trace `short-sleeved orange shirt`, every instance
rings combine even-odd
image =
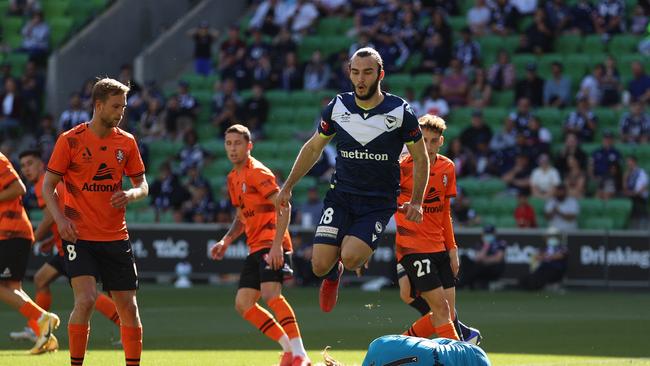
[[[113,241],[129,239],[125,218],[126,208],[115,208],[110,205],[110,198],[115,192],[122,190],[122,176],[134,177],[144,175],[145,169],[135,140],[132,135],[118,128],[113,128],[106,137],[100,138],[91,131],[87,122],[62,133],[56,143],[47,168],[49,172],[62,176],[65,188],[64,203],[64,215],[74,222],[79,233],[78,238],[82,240],[95,241]]]
[[[241,210],[240,219],[245,226],[245,232],[250,253],[253,253],[262,249],[271,247],[275,235],[277,220],[275,206],[269,197],[279,191],[274,174],[266,166],[251,156],[245,166],[240,170],[233,169],[228,175],[227,179],[230,198],[233,205]],[[284,233],[283,247],[285,251],[292,251],[292,245],[288,231]]]
[[[0,201],[0,240],[5,240],[15,238],[20,238],[34,240],[33,230],[29,219],[22,203],[22,196],[10,200],[4,201]],[[20,179],[18,174],[9,160],[4,154],[0,153],[0,189],[3,190],[15,181]]]
[[[37,200],[38,207],[42,209],[46,209],[46,203],[43,197],[43,185],[45,174],[41,174],[35,185],[34,189]],[[58,255],[63,256],[62,240],[59,233],[56,223],[53,223],[50,229],[52,233],[53,239],[58,250]],[[59,199],[59,207],[63,213],[64,210],[64,201],[63,203],[64,196],[65,186],[62,180],[56,187],[56,191],[58,195]]]
[[[395,216],[397,226],[396,243],[396,255],[399,262],[404,255],[416,253],[432,253],[444,251],[451,244],[446,241],[453,241],[453,234],[445,231],[451,230],[451,220],[449,204],[444,201],[457,195],[456,186],[455,169],[453,161],[442,155],[437,155],[436,161],[430,168],[428,181],[423,202],[423,222],[419,224],[406,220],[404,213],[397,212]],[[400,188],[401,192],[397,202],[401,205],[411,199],[413,183],[413,158],[409,155],[400,163],[401,175]]]

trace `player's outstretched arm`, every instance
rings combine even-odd
[[[332,136],[325,136],[316,132],[303,146],[300,151],[293,166],[289,175],[286,180],[275,201],[276,207],[281,206],[286,206],[289,202],[291,198],[291,192],[296,183],[309,171],[318,160],[327,143],[331,140]]]
[[[34,233],[34,237],[36,242],[44,240],[47,236],[54,221],[52,214],[49,211],[46,205],[43,210],[43,217]]]
[[[12,200],[21,196],[26,193],[26,188],[23,182],[19,179],[16,179],[5,188],[0,191],[0,202]]]
[[[71,242],[76,242],[78,233],[74,224],[74,223],[66,218],[61,211],[57,203],[57,199],[55,195],[55,188],[62,178],[61,176],[47,171],[45,174],[42,191],[43,197],[47,208],[51,214],[57,226],[62,239]]]
[[[245,227],[243,223],[240,218],[241,211],[238,207],[234,219],[229,229],[226,233],[221,240],[214,244],[211,249],[211,253],[212,259],[217,260],[221,260],[224,256],[227,249],[229,245],[241,235],[244,231]]]
[[[413,172],[413,188],[410,202],[405,203],[402,209],[405,213],[406,219],[416,222],[421,222],[423,218],[422,207],[424,192],[428,182],[429,172],[429,160],[424,143],[423,138],[414,143],[407,145],[409,152],[413,158],[414,165]]]
[[[289,225],[291,216],[291,206],[289,202],[286,206],[277,206],[276,213],[277,220],[276,221],[276,230],[272,247],[267,258],[267,263],[274,269],[280,269],[284,264],[283,242],[285,233]],[[278,193],[275,193],[269,197],[272,201],[276,201]]]

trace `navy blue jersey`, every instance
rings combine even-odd
[[[468,343],[442,338],[430,339],[398,335],[387,335],[376,339],[371,343],[362,366],[395,366],[399,365],[412,366],[452,366],[456,365],[471,366],[490,366],[491,364],[486,354],[478,347]]]
[[[400,172],[398,159],[404,144],[412,144],[421,139],[422,135],[417,119],[411,107],[403,99],[385,92],[383,101],[373,109],[365,110],[357,106],[352,92],[337,95],[322,112],[322,120],[318,128],[319,133],[326,137],[336,135],[335,139],[337,151],[336,170],[332,177],[332,184],[336,190],[366,196],[378,196],[396,199],[399,192]]]

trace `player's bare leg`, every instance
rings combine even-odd
[[[235,299],[235,309],[242,317],[258,329],[269,338],[277,342],[281,345],[283,352],[280,363],[281,366],[290,366],[293,358],[290,340],[283,329],[273,316],[265,309],[258,304],[260,297],[264,296],[265,301],[278,297],[281,293],[281,283],[277,282],[264,282],[260,284],[261,291],[251,288],[240,288],[237,292]]]
[[[111,296],[115,304],[121,322],[120,329],[121,337],[127,366],[139,366],[142,350],[142,326],[139,313],[136,296],[136,290],[128,290],[126,291],[110,291]]]
[[[354,236],[349,235],[344,237],[341,247],[341,259],[344,266],[347,270],[354,271],[364,265],[370,258],[373,252],[372,248],[364,241]]]

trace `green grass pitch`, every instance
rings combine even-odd
[[[650,293],[614,292],[570,292],[566,294],[503,292],[465,292],[458,293],[460,318],[483,331],[484,339],[482,345],[494,365],[560,366],[566,365],[650,365]],[[278,364],[279,348],[237,315],[233,307],[235,287],[198,286],[191,289],[181,289],[144,283],[139,293],[140,310],[144,325],[144,351],[141,365],[236,365],[249,366]],[[320,351],[326,346],[332,346],[330,354],[347,365],[360,364],[369,341],[381,335],[402,332],[419,314],[400,302],[397,291],[364,292],[357,288],[346,288],[341,291],[338,305],[332,313],[326,314],[318,309],[317,288],[287,289],[285,295],[295,309],[306,346],[313,361],[321,361]],[[67,348],[67,320],[72,302],[72,293],[66,284],[58,283],[53,286],[53,310],[64,320],[58,332],[61,348],[60,352],[39,356],[25,355],[31,344],[9,341],[8,332],[24,327],[23,317],[5,305],[0,305],[0,365],[14,366],[33,365],[45,366],[69,364]],[[122,351],[110,344],[120,334],[114,325],[96,313],[92,319],[91,334],[85,365],[119,365],[124,363]]]

